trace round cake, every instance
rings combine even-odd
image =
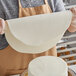
[[[28,72],[28,76],[68,76],[68,67],[66,62],[60,58],[59,57],[49,56],[42,56],[37,58],[36,58],[29,63]]]

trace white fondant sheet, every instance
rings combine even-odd
[[[60,12],[49,14],[44,14],[32,16],[20,18],[15,19],[7,20],[8,26],[6,26],[5,32],[6,38],[8,42],[12,48],[19,52],[26,53],[40,53],[45,51],[53,47],[61,38],[67,29],[70,25],[72,17],[72,13],[69,11],[63,11],[65,12]]]

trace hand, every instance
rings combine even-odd
[[[68,29],[69,32],[76,32],[76,7],[74,7],[70,9],[73,14],[73,16],[71,24],[69,28]]]
[[[0,17],[0,34],[3,34],[4,32],[5,27],[5,23],[4,19],[1,19]]]

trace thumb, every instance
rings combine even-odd
[[[76,15],[76,7],[73,7],[70,9],[73,14]]]
[[[5,21],[4,20],[0,18],[0,33],[1,35],[5,27]]]

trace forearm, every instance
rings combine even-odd
[[[76,32],[76,7],[70,9],[73,14],[72,20],[70,25],[68,29],[69,32]]]

